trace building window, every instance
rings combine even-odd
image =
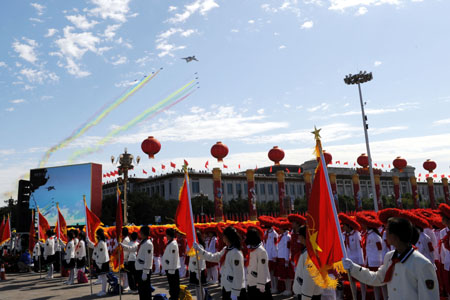
[[[169,181],[169,195],[172,195],[172,183],[173,182]]]
[[[231,195],[233,194],[233,185],[232,183],[228,183],[227,186],[227,193]]]
[[[271,182],[268,186],[268,191],[269,195],[273,195],[274,192],[273,185]]]
[[[248,187],[247,183],[244,183],[244,190],[247,191],[248,191]]]
[[[163,183],[161,186],[161,194],[159,194],[163,197],[165,197],[165,186]]]
[[[295,195],[295,186],[296,185],[292,184],[290,186],[291,195]]]
[[[260,191],[261,195],[265,195],[265,185],[264,184],[260,184]]]
[[[200,193],[200,189],[199,182],[197,181],[193,181],[192,184],[192,193],[194,194],[198,194]]]
[[[238,195],[242,194],[242,188],[241,183],[237,183],[236,186],[236,192]]]

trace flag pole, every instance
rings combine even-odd
[[[196,242],[197,241],[196,232],[194,224],[193,214],[192,210],[191,197],[190,193],[189,180],[187,168],[187,165],[184,165],[183,167],[185,174],[185,179],[187,187],[187,192],[189,201],[192,229],[194,237],[194,242]],[[197,296],[197,300],[205,300],[204,299],[203,292],[203,288],[201,280],[201,270],[199,257],[198,252],[195,248],[195,253],[197,268],[199,285],[199,289],[200,295],[198,295]]]
[[[122,298],[122,294],[121,275],[121,250],[120,252],[121,243],[120,245],[121,239],[121,232],[116,232],[116,237],[118,242],[118,246],[116,249],[117,253],[118,251],[119,261],[119,299],[121,300]],[[119,204],[120,196],[120,195],[118,191],[118,183],[117,185],[117,191],[116,191],[118,199],[118,204],[121,205],[121,201]],[[117,228],[117,224],[116,225],[116,230]],[[118,209],[117,206],[116,209]],[[115,221],[117,222],[117,220]],[[122,231],[122,228],[121,229]]]
[[[60,232],[61,226],[60,228],[61,223],[60,225],[61,222],[59,218],[59,204],[60,203],[56,202],[57,211],[58,215],[57,220],[57,238],[58,236],[57,242],[60,249],[59,254],[60,267],[61,279],[63,276],[62,257],[62,252],[60,240],[61,239]]]
[[[89,269],[90,287],[91,295],[93,294],[92,279],[92,269],[90,257],[89,251],[90,251],[88,246],[87,249],[87,257]],[[86,212],[86,197],[87,196],[83,195],[83,199],[85,207],[85,225],[86,239],[89,239],[88,232],[89,232],[88,227],[87,217]]]
[[[314,131],[316,142],[316,147],[318,148],[320,157],[320,163],[323,167],[324,172],[324,176],[326,180],[327,186],[327,190],[329,194],[329,197],[333,211],[334,218],[339,237],[341,249],[343,253],[344,258],[348,258],[348,256],[345,245],[342,232],[337,213],[337,211],[334,199],[332,192],[330,181],[327,168],[326,162],[324,158],[320,137],[319,133],[321,129],[317,129],[316,126]],[[350,284],[353,300],[357,300],[357,291],[354,290],[353,282],[349,269],[348,272],[348,276]]]

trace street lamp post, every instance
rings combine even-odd
[[[127,187],[128,175],[128,171],[134,169],[133,162],[134,160],[138,166],[139,162],[140,162],[140,158],[141,157],[137,156],[135,161],[132,154],[127,153],[127,148],[125,148],[124,153],[119,156],[115,162],[115,156],[111,156],[111,161],[115,166],[118,162],[119,164],[118,168],[119,176],[123,174],[124,192],[123,190],[124,197],[123,195],[124,213],[124,224],[128,224],[127,215]]]
[[[375,185],[374,172],[373,173],[371,154],[369,144],[368,131],[367,116],[365,115],[363,99],[362,98],[361,84],[372,80],[373,78],[372,73],[367,73],[365,70],[364,72],[360,71],[360,73],[352,75],[352,73],[344,77],[344,82],[349,85],[357,84],[358,86],[362,116],[365,138],[367,154],[368,156],[369,170],[371,182],[373,199],[374,203],[374,210],[378,212],[378,202]]]

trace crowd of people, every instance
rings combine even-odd
[[[179,299],[180,289],[180,280],[186,277],[195,288],[197,296],[201,293],[200,286],[221,285],[223,300],[270,299],[275,293],[288,297],[295,295],[300,299],[351,299],[351,286],[358,291],[358,299],[367,299],[372,292],[374,299],[435,299],[450,297],[450,206],[442,203],[438,210],[425,209],[407,210],[388,208],[378,212],[366,211],[338,215],[347,251],[342,263],[348,274],[330,272],[329,276],[339,281],[339,289],[321,288],[311,276],[306,244],[307,230],[305,217],[299,214],[290,214],[287,218],[260,216],[257,221],[195,224],[197,240],[192,249],[188,247],[185,235],[172,226],[126,226],[122,227],[123,271],[121,283],[124,291],[139,294],[139,299],[151,299],[151,274],[167,276],[170,299]],[[58,261],[58,252],[61,252],[62,267],[70,272],[66,284],[73,285],[77,276],[79,281],[88,266],[87,247],[92,248],[92,264],[101,286],[98,296],[106,295],[107,281],[106,274],[110,272],[110,256],[113,249],[111,241],[115,239],[115,227],[99,228],[96,232],[96,241],[87,240],[84,232],[74,229],[68,231],[66,243],[56,238],[52,230],[48,230],[45,242],[36,240],[32,255],[34,266],[45,266],[48,270],[46,278],[53,278],[54,268]],[[32,265],[25,255],[20,266],[23,270]]]

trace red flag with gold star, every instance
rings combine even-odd
[[[316,268],[308,269],[316,284],[324,288],[335,287],[337,283],[336,280],[332,280],[328,275],[329,270],[334,269],[341,271],[343,270],[341,261],[343,257],[343,252],[341,246],[340,231],[340,227],[338,227],[336,211],[331,191],[328,174],[322,151],[320,140],[319,130],[315,129],[314,133],[316,136],[316,155],[320,157],[319,164],[316,170],[310,198],[308,202],[307,221],[307,230],[306,245],[309,258],[313,263]]]

